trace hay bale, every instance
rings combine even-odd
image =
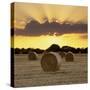
[[[53,52],[49,52],[45,54],[44,54],[41,59],[41,65],[42,69],[46,72],[53,72],[59,70],[59,68],[61,64],[61,56],[57,53]]]
[[[72,52],[68,52],[65,56],[65,60],[68,62],[70,62],[74,61],[74,56]]]
[[[36,52],[29,52],[28,55],[29,60],[37,60],[38,58],[38,56]]]
[[[59,54],[63,59],[65,57],[66,53],[64,52],[59,52]]]

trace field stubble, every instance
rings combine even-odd
[[[61,66],[59,71],[55,72],[48,72],[48,73],[43,71],[41,67],[40,60],[40,59],[42,55],[39,54],[39,56],[38,60],[33,61],[29,61],[28,59],[28,55],[26,54],[22,54],[18,55],[20,54],[16,55],[15,53],[14,67],[15,71],[14,69],[15,73],[14,72],[15,77],[15,81],[14,79],[15,85],[15,87],[33,86],[51,85],[61,85],[72,84],[76,84],[87,83],[87,55],[85,54],[75,54],[74,58],[74,62],[67,62],[63,59]]]

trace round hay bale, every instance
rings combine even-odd
[[[65,57],[66,53],[64,52],[59,52],[59,54],[63,59]]]
[[[53,72],[59,70],[59,68],[61,64],[61,60],[62,60],[60,55],[57,53],[53,52],[49,52],[49,53],[44,54],[41,59],[41,65],[42,69],[46,72]]]
[[[72,52],[68,52],[65,56],[65,60],[68,62],[70,62],[74,61],[74,56]]]
[[[29,60],[37,60],[38,58],[38,56],[36,52],[29,52],[28,56]]]

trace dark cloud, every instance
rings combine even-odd
[[[34,36],[45,35],[49,33],[52,34],[55,32],[59,33],[57,34],[59,35],[66,34],[70,33],[68,34],[73,33],[87,33],[87,24],[80,23],[74,24],[67,23],[69,24],[66,23],[62,24],[55,22],[49,23],[47,20],[45,23],[41,24],[36,21],[32,20],[34,21],[32,21],[26,25],[25,29],[23,30],[18,30],[20,29],[16,30],[15,31],[15,35],[31,36]]]

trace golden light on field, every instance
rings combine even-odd
[[[15,40],[14,41],[14,47],[17,48],[15,47],[24,48],[22,47],[27,48],[36,48],[45,49],[49,47],[49,46],[53,44],[57,44],[61,46],[60,47],[67,45],[70,46],[77,48],[79,47],[82,48],[80,47],[84,48],[87,47],[87,39],[82,38],[82,36],[87,35],[85,34],[67,34],[59,36],[53,35],[55,36],[45,35],[33,37],[32,35],[32,37],[24,36],[14,36]]]

